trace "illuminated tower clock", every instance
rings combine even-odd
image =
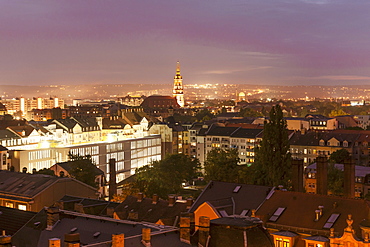
[[[180,74],[180,65],[179,61],[177,61],[177,65],[176,74],[174,78],[173,96],[175,99],[176,97],[177,103],[181,106],[179,107],[184,107],[184,97],[182,81],[182,77]]]

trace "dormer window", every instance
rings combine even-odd
[[[343,141],[343,147],[348,147],[348,141]]]
[[[325,146],[325,142],[322,138],[319,142],[320,147],[321,146]]]

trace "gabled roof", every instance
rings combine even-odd
[[[12,235],[14,234],[33,217],[37,213],[35,212],[27,211],[11,208],[0,206],[0,228],[1,230],[5,230],[6,235]]]
[[[80,241],[82,245],[94,244],[97,246],[111,246],[112,234],[124,233],[125,241],[125,246],[142,246],[141,237],[143,228],[150,228],[151,232],[151,242],[152,246],[177,246],[181,247],[190,245],[181,242],[177,228],[166,226],[160,226],[148,223],[141,223],[129,221],[118,220],[106,217],[97,216],[62,210],[59,211],[59,221],[55,224],[51,230],[46,230],[47,220],[46,207],[37,214],[22,228],[12,237],[12,244],[16,246],[35,247],[42,247],[48,245],[49,239],[54,238],[59,238],[63,244],[65,234],[76,233],[80,233]],[[73,233],[70,229],[74,229]]]
[[[46,175],[40,174],[34,174],[13,172],[2,170],[0,172],[0,193],[2,194],[1,198],[7,198],[26,201],[30,201],[36,196],[47,188],[58,182],[63,182],[63,180],[73,180],[79,183],[83,184],[82,182],[75,180],[71,178],[61,178],[53,176]],[[84,184],[86,187],[91,187],[85,184]]]
[[[74,207],[76,203],[82,205],[83,207],[83,212],[86,214],[96,215],[103,216],[107,216],[107,209],[110,208],[116,208],[120,203],[109,201],[95,199],[89,198],[84,198],[67,195],[64,196],[64,197],[60,199],[57,203],[58,206],[63,205],[63,210],[65,210],[74,211],[75,207]]]
[[[186,203],[180,202],[176,202],[173,206],[169,206],[169,202],[165,200],[159,199],[157,203],[153,205],[153,200],[149,198],[144,198],[140,203],[136,197],[132,196],[128,196],[117,208],[116,206],[115,212],[120,219],[130,219],[130,213],[137,213],[137,221],[142,221],[155,223],[159,220],[165,221],[165,223],[172,225],[174,223],[176,216],[180,217],[181,212],[186,212]]]
[[[260,133],[264,130],[262,129],[253,129],[239,128],[231,134],[231,137],[248,138],[256,138],[258,135]]]
[[[350,147],[359,139],[360,135],[360,133],[353,132],[331,131],[309,131],[304,134],[300,132],[295,132],[291,138],[290,141],[290,145],[309,146],[319,146],[320,144],[320,140],[328,141],[329,140],[333,138],[334,138],[341,142],[346,141],[348,142],[348,147]]]
[[[206,133],[206,135],[213,136],[230,136],[240,127],[222,127],[214,125],[212,125],[208,130]]]
[[[361,237],[361,232],[359,225],[362,221],[368,217],[369,211],[369,202],[361,199],[352,199],[340,197],[296,192],[276,190],[270,198],[266,200],[256,212],[256,216],[261,218],[265,222],[267,227],[288,229],[285,227],[289,227],[292,231],[311,234],[317,232],[321,235],[329,236],[329,228],[323,228],[333,214],[339,214],[339,216],[331,226],[335,229],[335,232],[342,232],[347,225],[346,219],[348,218],[348,214],[352,214],[354,222],[353,226],[358,236]],[[319,220],[315,221],[315,210],[319,210],[319,206],[323,206],[323,213]],[[283,208],[282,213],[272,221],[270,220],[276,212],[278,208]]]
[[[124,129],[128,122],[120,118],[116,119],[103,118],[103,129]]]
[[[79,124],[73,119],[59,119],[55,120],[52,120],[54,121],[52,122],[57,124],[57,127],[59,127],[69,131],[73,130],[73,128],[77,125],[75,124]]]
[[[18,135],[26,137],[30,135],[34,130],[35,132],[35,128],[29,125],[25,125],[21,126],[9,126],[6,128],[13,132],[18,134]]]
[[[21,136],[7,129],[5,130],[0,130],[0,139],[20,139],[21,137]]]
[[[57,165],[61,167],[68,172],[72,169],[72,165],[77,164],[79,162],[91,162],[87,160],[85,161],[81,160],[77,160],[75,161],[70,161],[57,163],[54,165]],[[95,165],[94,164],[90,164],[94,167],[95,175],[102,175],[105,173]]]
[[[271,192],[273,188],[267,186],[251,185],[235,183],[220,182],[211,180],[189,210],[189,212],[194,212],[199,206],[205,202],[207,202],[217,209],[224,208],[224,209],[228,215],[233,215],[234,211],[236,215],[240,215],[244,210],[248,210],[247,215],[250,215],[252,209],[257,209],[267,196]],[[235,204],[235,209],[231,205]]]

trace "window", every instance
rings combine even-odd
[[[242,186],[236,186],[233,191],[235,193],[239,192],[239,191]]]
[[[327,221],[323,227],[323,228],[330,229],[334,224],[340,215],[341,214],[332,214]]]
[[[269,220],[274,222],[277,221],[277,220],[283,212],[284,212],[285,208],[279,207],[270,218]]]
[[[14,203],[10,202],[5,202],[5,207],[14,208]]]
[[[228,215],[226,211],[224,210],[220,210],[219,213],[220,213],[222,217],[228,217]]]
[[[249,210],[245,209],[245,211],[244,209],[240,215],[242,216],[246,216]]]
[[[290,243],[289,239],[276,238],[275,242],[275,246],[278,247],[290,247]]]
[[[27,210],[27,206],[23,204],[19,204],[18,207],[19,210],[23,210],[26,211]]]

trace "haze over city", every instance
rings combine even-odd
[[[365,29],[370,23],[370,2],[362,0],[355,1],[341,0],[304,0],[194,1],[124,1],[104,2],[92,0],[88,1],[1,1],[0,6],[0,46],[3,51],[0,60],[0,85],[42,85],[115,84],[135,83],[148,84],[171,84],[176,62],[180,60],[184,84],[217,83],[278,85],[324,85],[367,84],[370,79],[370,49],[368,45],[370,41],[370,33]]]

